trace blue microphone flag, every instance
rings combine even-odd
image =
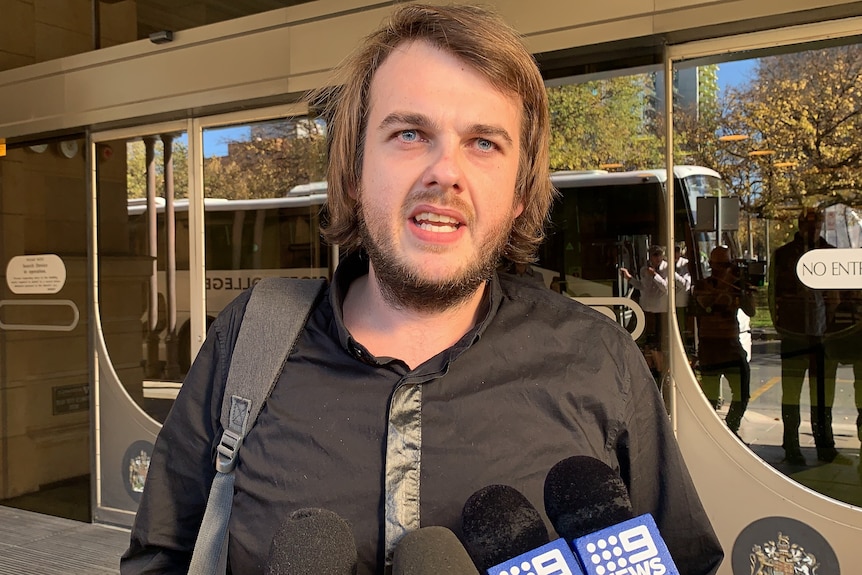
[[[573,540],[573,546],[584,567],[585,575],[680,575],[651,515],[645,514]]]
[[[577,560],[565,540],[561,538],[529,551],[488,569],[487,575],[584,575]]]

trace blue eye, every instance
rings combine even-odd
[[[419,136],[417,130],[404,130],[399,133],[401,139],[406,142],[413,142],[418,140]]]
[[[495,148],[495,144],[489,140],[480,137],[477,141],[477,147],[484,151],[490,151]]]

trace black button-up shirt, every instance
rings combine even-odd
[[[412,370],[397,358],[374,357],[344,328],[341,306],[351,281],[367,272],[367,264],[354,255],[339,267],[332,286],[312,314],[272,394],[241,448],[230,527],[230,563],[233,574],[262,574],[272,536],[285,518],[296,509],[314,507],[332,510],[351,523],[359,554],[359,575],[382,574],[385,556],[405,529],[439,524],[459,533],[462,505],[476,490],[491,484],[508,484],[523,493],[543,515],[543,483],[550,467],[572,455],[590,455],[618,470],[627,485],[635,514],[652,512],[681,574],[702,575],[715,572],[723,554],[686,470],[653,379],[629,333],[599,313],[532,282],[497,275],[489,282],[481,321],[456,344]],[[248,294],[240,295],[213,325],[157,441],[130,546],[122,565],[123,574],[182,572],[188,563],[214,471],[212,453],[221,432],[219,417],[230,357]]]

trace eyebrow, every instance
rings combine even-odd
[[[413,113],[409,113],[393,112],[386,116],[381,122],[379,126],[380,129],[386,128],[393,125],[407,125],[416,126],[422,128],[435,128],[436,126],[429,117],[423,114]]]
[[[393,125],[402,125],[415,126],[419,128],[432,129],[437,128],[437,124],[424,114],[393,112],[386,116],[379,125],[379,129],[384,129]],[[469,127],[467,132],[481,136],[494,136],[502,139],[511,146],[514,142],[510,134],[503,127],[478,123]]]

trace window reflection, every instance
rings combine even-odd
[[[181,370],[180,357],[183,352],[180,337],[181,327],[188,317],[189,236],[188,231],[188,149],[186,135],[181,132],[156,134],[98,143],[99,158],[97,186],[99,213],[99,273],[102,278],[112,278],[113,283],[121,282],[123,293],[100,291],[100,317],[108,355],[123,386],[133,399],[156,420],[162,421],[170,408],[170,400],[187,368]],[[184,294],[186,304],[182,306],[177,294]],[[123,330],[106,329],[114,325],[123,325]]]
[[[203,134],[206,262],[206,309],[207,325],[243,290],[265,277],[328,278],[330,269],[330,255],[320,236],[321,212],[326,196],[325,125],[320,121],[304,116],[256,123],[205,129]]]
[[[118,335],[105,333],[109,356],[127,392],[153,417],[162,422],[193,360],[191,315],[195,306],[204,304],[190,299],[194,261],[188,183],[188,146],[185,132],[152,134],[98,144],[101,155],[98,177],[100,262],[101,274],[122,274],[126,287],[121,314],[104,296],[100,304],[103,325],[120,323],[137,326]],[[324,126],[308,118],[293,118],[204,130],[204,226],[206,327],[235,297],[264,277],[329,277],[330,253],[320,238],[321,208],[326,198]]]
[[[729,279],[725,270],[735,270],[738,293],[728,296],[723,307],[693,291],[698,332],[692,362],[705,394],[729,427],[757,454],[782,473],[832,498],[862,506],[860,447],[862,435],[862,369],[862,274],[849,279],[860,245],[860,221],[857,214],[862,202],[862,171],[859,166],[862,105],[857,95],[862,85],[862,47],[855,45],[800,50],[718,65],[717,72],[722,89],[712,107],[679,110],[674,122],[679,159],[713,168],[720,174],[726,189],[711,194],[694,192],[692,201],[706,210],[696,215],[699,258],[712,264],[704,267],[705,280],[716,284]],[[824,275],[833,272],[812,262],[824,259],[841,258],[845,277],[823,280],[812,288],[804,273]],[[730,266],[715,266],[714,254],[717,246],[729,255]],[[742,313],[746,289],[752,293],[754,314]],[[729,336],[737,329],[736,340],[722,343],[713,336],[718,331]],[[711,324],[717,310],[723,313],[724,331]],[[712,361],[734,350],[733,364]],[[750,400],[744,384],[746,367],[750,374]],[[720,195],[711,205],[700,198]],[[748,362],[737,360],[741,347]]]
[[[537,265],[549,287],[594,307],[624,326],[637,341],[660,388],[667,372],[667,312],[668,259],[675,250],[662,245],[666,236],[664,209],[667,188],[662,129],[663,98],[660,72],[629,74],[622,72],[617,77],[597,79],[583,78],[556,81],[548,90],[552,121],[551,154],[552,179],[560,195],[553,208],[547,240],[540,249]],[[682,246],[693,252],[694,240],[686,206],[685,181],[692,174],[718,178],[714,172],[693,170],[676,175],[677,205],[682,207],[676,222]],[[676,283],[671,275],[670,290]]]

